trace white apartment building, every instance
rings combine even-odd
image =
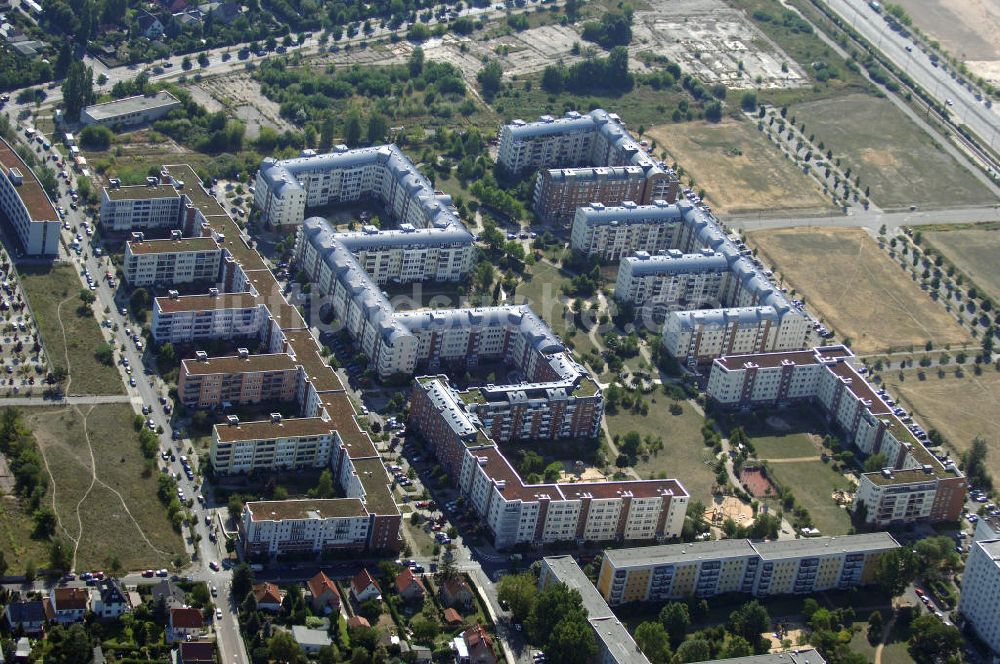
[[[108,231],[124,231],[177,228],[180,222],[183,197],[172,184],[161,184],[158,178],[150,177],[145,185],[119,186],[116,180],[112,180],[112,186],[103,188],[100,221],[102,228]]]
[[[666,315],[662,331],[662,344],[666,351],[681,362],[691,366],[709,361],[723,355],[734,353],[766,352],[801,348],[807,328],[802,317],[780,317],[771,306],[752,307],[682,311],[672,311]],[[786,324],[794,330],[782,329]]]
[[[365,548],[370,532],[370,517],[361,500],[348,498],[344,499],[315,499],[249,502],[245,504],[240,525],[243,545],[247,554],[254,557],[274,557],[281,554],[309,553],[314,554],[335,550],[359,550]]]
[[[535,485],[525,484],[507,460],[495,446],[469,447],[462,462],[459,484],[462,493],[489,529],[499,550],[521,544],[541,544],[558,542],[663,540],[679,537],[690,496],[677,480],[663,480]]]
[[[619,205],[612,206],[601,203],[588,204],[577,208],[573,220],[571,235],[571,249],[589,256],[598,256],[602,262],[613,262],[640,251],[652,254],[680,247],[681,228],[684,222],[681,208],[662,199],[647,205],[640,205],[627,201]]]
[[[876,527],[923,521],[954,521],[960,516],[967,489],[967,482],[952,461],[942,463],[914,436],[850,362],[853,355],[845,346],[828,346],[806,351],[766,353],[720,357],[714,360],[706,393],[724,407],[744,409],[760,405],[780,406],[807,401],[815,403],[827,418],[844,432],[847,440],[866,456],[878,453],[885,455],[887,465],[880,472],[863,473],[854,498],[853,510],[863,512],[864,521]]]
[[[856,535],[761,542],[746,540],[723,540],[606,550],[597,584],[598,592],[613,606],[634,602],[662,601],[692,597],[709,597],[730,593],[764,596],[811,593],[855,587],[875,582],[879,557],[900,546],[887,532],[876,532]]]
[[[691,254],[683,254],[680,250],[672,249],[656,255],[641,251],[621,259],[613,296],[620,301],[664,311],[714,308],[727,299],[730,281],[729,265],[724,255],[707,249]]]
[[[211,445],[211,458],[213,470],[221,475],[241,474],[259,470],[270,471],[305,468],[323,468],[329,465],[334,447],[337,443],[335,428],[329,421],[319,417],[284,419],[276,415],[271,420],[242,423],[238,421],[213,426],[213,437]]]
[[[179,296],[174,291],[169,297],[159,297],[154,299],[152,326],[153,337],[159,342],[188,343],[200,340],[241,338],[258,336],[268,316],[267,308],[259,302],[257,297],[249,292],[219,293],[213,288],[209,295]]]
[[[171,239],[157,240],[145,240],[143,233],[133,233],[133,240],[126,243],[123,269],[126,281],[133,287],[146,287],[156,285],[171,285],[205,281],[214,282],[219,278],[222,251],[216,240],[210,237],[181,238],[181,231],[173,231]]]
[[[366,227],[359,233],[343,233],[336,235],[336,239],[353,255],[364,270],[376,283],[383,285],[390,282],[409,283],[426,281],[441,282],[459,282],[475,265],[476,249],[468,232],[463,228],[450,227],[446,228],[416,229],[412,224],[405,224],[398,230],[380,231],[373,227]],[[321,223],[328,222],[318,218]]]
[[[993,654],[993,662],[1000,658],[1000,602],[996,601],[1000,591],[1000,540],[988,540],[976,541],[972,544],[962,577],[962,588],[958,609],[979,638],[989,647]]]
[[[58,213],[33,172],[6,141],[0,137],[0,210],[6,215],[16,232],[24,253],[30,256],[54,256],[58,254],[61,222]]]

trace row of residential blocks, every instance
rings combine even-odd
[[[875,527],[923,521],[955,521],[960,517],[968,489],[967,480],[951,460],[942,461],[929,451],[893,411],[867,380],[852,365],[853,354],[846,346],[826,346],[802,351],[725,356],[714,360],[708,382],[707,395],[723,408],[747,409],[808,403],[815,404],[826,418],[844,433],[845,441],[851,444],[865,457],[876,454],[884,454],[886,466],[878,472],[862,473],[852,508],[861,520]]]
[[[579,592],[586,617],[595,637],[597,653],[593,661],[605,664],[651,664],[649,660],[636,643],[633,637],[611,609],[608,602],[594,586],[573,558],[569,556],[555,556],[542,559],[538,588],[543,589],[554,584],[563,584],[572,590]],[[802,648],[785,651],[745,657],[707,661],[706,664],[825,664],[825,659],[813,648]],[[645,551],[667,549],[671,547],[654,547]],[[679,598],[687,599],[691,594]]]
[[[234,357],[212,358],[203,355],[183,363],[179,388],[180,401],[195,407],[275,401],[296,401],[300,417],[241,422],[234,417],[213,429],[212,461],[217,473],[224,474],[261,469],[332,468],[344,498],[332,499],[323,509],[343,526],[309,531],[307,538],[301,529],[275,529],[266,545],[256,538],[247,542],[248,552],[274,555],[306,549],[318,553],[331,550],[398,551],[400,516],[391,492],[390,479],[369,436],[357,425],[355,409],[333,369],[326,364],[319,346],[298,310],[287,302],[267,265],[189,166],[167,166],[156,181],[142,187],[113,187],[104,190],[103,220],[118,230],[136,231],[128,220],[138,220],[139,228],[150,228],[149,201],[168,202],[158,225],[180,227],[181,235],[157,242],[138,237],[127,248],[127,259],[146,255],[147,245],[173,246],[163,253],[181,256],[218,251],[219,273],[208,295],[179,296],[176,292],[154,299],[153,335],[159,341],[186,342],[223,339],[254,338],[265,352],[259,357],[243,352]],[[254,519],[268,520],[275,507],[262,516],[251,511],[239,526],[244,539],[256,532]],[[170,284],[183,273],[179,268],[163,279]]]

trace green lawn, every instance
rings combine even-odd
[[[714,459],[711,448],[704,446],[700,430],[704,420],[688,402],[682,402],[683,413],[677,416],[670,414],[668,407],[672,400],[660,393],[653,393],[646,398],[650,403],[649,414],[645,416],[631,412],[620,411],[614,414],[606,415],[608,428],[612,435],[636,431],[642,436],[662,437],[665,447],[658,454],[636,464],[635,469],[642,478],[666,477],[678,479],[692,496],[692,500],[708,501],[711,497],[711,489],[714,484],[714,473],[711,467]]]
[[[134,413],[126,403],[76,408],[41,408],[23,409],[26,423],[33,431],[51,474],[50,489],[42,503],[50,505],[55,501],[55,510],[61,525],[57,532],[73,545],[79,539],[76,569],[110,567],[115,560],[126,570],[168,566],[174,557],[184,552],[180,537],[171,527],[164,508],[156,496],[157,480],[155,473],[145,474],[146,462],[140,453],[133,424]]]
[[[435,543],[431,535],[423,529],[423,523],[419,526],[413,526],[408,517],[403,520],[403,526],[410,536],[408,541],[412,540],[416,549],[412,555],[419,555],[423,557],[433,556]]]
[[[22,574],[30,560],[38,567],[43,567],[48,559],[48,545],[46,541],[33,538],[34,523],[31,514],[25,513],[16,498],[5,495],[0,501],[0,552],[2,552],[9,567],[9,574]]]
[[[907,643],[909,636],[908,630],[902,630],[897,627],[890,636],[886,645],[883,649],[881,661],[885,664],[913,664],[914,660],[909,653]],[[854,622],[855,632],[849,646],[852,651],[862,654],[870,661],[874,661],[875,647],[869,643],[867,635],[867,621],[862,621]],[[890,617],[888,610],[883,610],[882,615],[887,624]]]
[[[848,512],[833,501],[832,495],[835,490],[850,488],[850,483],[829,465],[818,460],[810,461],[769,464],[769,476],[783,487],[792,491],[798,504],[807,509],[815,525],[823,535],[839,535],[847,533],[851,525]]]
[[[121,377],[115,367],[102,364],[95,358],[95,350],[105,341],[96,320],[90,313],[77,312],[81,303],[78,297],[81,286],[72,266],[64,264],[49,268],[19,267],[23,287],[39,327],[43,345],[53,366],[68,368],[70,377],[68,394],[123,394],[125,390]]]
[[[783,434],[779,434],[751,438],[754,447],[758,458],[765,460],[774,459],[784,459],[810,456],[819,457],[819,452],[810,439],[809,434],[798,432],[791,432]]]

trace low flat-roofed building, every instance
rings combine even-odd
[[[165,116],[171,111],[181,107],[181,103],[176,97],[166,90],[159,90],[153,95],[139,95],[93,105],[85,107],[81,113],[81,122],[85,125],[99,124],[109,127],[128,127],[148,123]]]
[[[58,254],[61,221],[53,204],[39,182],[35,174],[5,140],[0,137],[0,209],[6,215],[15,231],[24,253],[33,256],[54,256]]]

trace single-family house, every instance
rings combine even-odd
[[[307,581],[307,587],[311,596],[311,602],[313,611],[318,613],[339,612],[341,605],[341,598],[333,581],[321,571]]]
[[[456,577],[445,581],[441,584],[440,589],[441,600],[446,607],[453,608],[460,608],[463,610],[468,610],[472,607],[473,601],[473,594],[471,589],[466,581],[460,577]]]
[[[276,612],[280,611],[284,594],[279,587],[272,583],[268,582],[264,582],[254,585],[252,592],[256,600],[258,609],[263,611]]]
[[[11,601],[6,607],[3,614],[5,623],[12,631],[20,627],[26,634],[36,636],[44,633],[46,625],[55,619],[49,598],[30,600],[19,599]]]
[[[50,600],[55,616],[55,620],[61,624],[67,624],[82,621],[89,607],[89,593],[86,588],[68,587],[55,587],[50,594]]]
[[[432,660],[432,652],[430,648],[422,645],[413,645],[410,649],[412,659],[408,660],[413,664],[429,664]]]
[[[165,604],[167,610],[186,606],[186,597],[184,591],[167,578],[153,586],[151,593],[152,601],[154,604],[162,600]]]
[[[448,607],[444,611],[444,622],[450,627],[462,624],[464,620],[461,614],[453,608]]]
[[[381,590],[374,578],[366,569],[362,569],[352,580],[351,585],[351,596],[359,603],[363,602],[369,599],[374,599],[381,600]]]
[[[466,646],[470,664],[496,664],[498,660],[494,650],[493,640],[485,628],[480,623],[464,631],[461,637]]]
[[[371,626],[370,622],[366,618],[362,616],[355,615],[348,618],[347,623],[348,630],[352,630],[360,628],[370,628]]]
[[[326,630],[322,629],[314,629],[299,625],[294,625],[292,628],[292,635],[297,644],[308,654],[317,654],[322,647],[330,645],[332,642]]]
[[[165,27],[158,17],[144,9],[140,9],[137,13],[136,17],[139,33],[143,36],[151,40],[157,39],[163,35],[165,31]]]
[[[404,601],[422,601],[426,595],[426,590],[421,580],[413,573],[411,569],[407,568],[398,574],[395,580],[396,591]]]
[[[215,641],[186,641],[179,644],[178,648],[174,649],[171,653],[171,660],[172,664],[213,664],[214,660],[215,646]]]
[[[201,609],[191,608],[173,608],[169,610],[168,627],[166,632],[167,642],[185,641],[189,635],[192,638],[202,635],[205,626]]]
[[[90,589],[91,611],[101,619],[106,620],[117,618],[133,609],[130,595],[124,588],[119,580],[114,578],[106,578]]]

